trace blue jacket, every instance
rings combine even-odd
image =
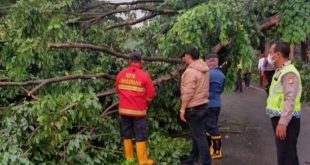
[[[221,93],[222,93],[224,89],[225,77],[223,73],[220,69],[216,68],[212,68],[214,69],[210,69],[209,74],[209,94],[209,98],[208,107],[221,107]]]

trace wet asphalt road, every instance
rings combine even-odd
[[[213,161],[212,165],[276,165],[276,149],[274,141],[274,136],[269,118],[265,113],[266,100],[267,96],[264,91],[254,87],[251,87],[244,90],[243,93],[237,93],[231,92],[223,94],[222,99],[222,110],[220,116],[220,129],[222,133],[223,141],[223,145],[222,150],[223,154],[223,158],[220,160]],[[298,142],[298,152],[300,165],[310,165],[310,107],[303,105],[302,109],[301,130]]]

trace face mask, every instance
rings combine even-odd
[[[273,60],[271,54],[268,54],[267,60],[269,64],[272,64],[270,65],[274,66],[275,61]]]

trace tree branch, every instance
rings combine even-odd
[[[38,130],[41,126],[39,126],[35,128],[32,132],[29,139],[28,138],[27,144],[29,145],[34,135]]]
[[[99,97],[104,97],[116,94],[116,93],[115,89],[109,89],[105,91],[97,94],[96,96]]]
[[[107,5],[108,5],[112,6],[111,5],[115,8],[119,6],[124,5],[128,6],[141,4],[154,3],[161,3],[165,1],[161,0],[156,0],[158,1],[154,0],[155,1],[151,0],[143,0],[139,1],[125,2],[118,3],[115,3],[103,1],[97,1],[97,3],[95,3],[91,6],[90,6],[83,8],[82,9],[80,12],[85,12],[96,8],[99,7]]]
[[[171,80],[172,79],[178,75],[184,70],[185,70],[186,67],[183,65],[178,66],[176,69],[175,69],[169,73],[165,75],[161,76],[153,81],[154,85],[158,85],[165,81]]]
[[[47,81],[42,81],[41,83],[34,88],[29,92],[27,94],[28,96],[32,96],[33,94],[34,93],[40,89],[44,86],[50,82]]]
[[[262,31],[264,31],[276,25],[280,22],[280,14],[276,14],[276,15],[269,17],[262,22],[259,26],[259,29]]]
[[[74,43],[62,43],[58,44],[54,43],[49,43],[48,46],[50,48],[72,48],[89,49],[99,51],[109,54],[118,58],[129,59],[129,55],[114,51],[105,47],[93,45],[92,44]],[[176,63],[180,63],[181,61],[181,59],[177,58],[156,57],[143,57],[141,58],[145,61],[158,61]]]
[[[69,110],[77,105],[77,103],[70,103],[70,104],[61,110],[60,113],[61,115],[65,115],[63,114],[68,110]]]
[[[219,43],[212,48],[212,52],[218,54],[222,48],[223,48],[231,43],[231,38],[229,38],[227,42],[222,44],[223,43]]]
[[[134,10],[143,10],[148,11],[159,14],[174,14],[178,12],[176,10],[168,9],[155,9],[147,6],[143,6],[139,5],[140,6],[136,6],[127,8],[123,8],[107,11],[109,12],[101,13],[83,13],[83,15],[94,15],[88,18],[83,20],[88,20],[84,23],[82,24],[91,23],[95,23],[99,22],[102,18],[115,14],[119,13],[128,12]],[[68,13],[71,14],[75,14],[73,13]],[[81,15],[80,13],[79,15]]]
[[[179,73],[185,69],[185,66],[181,65],[182,66],[175,67],[177,68],[173,70],[169,73],[165,75],[163,75],[158,78],[154,80],[153,81],[154,85],[160,85],[162,82],[171,80],[172,79],[178,75],[179,75]],[[115,89],[109,89],[105,91],[97,94],[97,97],[104,97],[116,94],[116,93]]]
[[[54,43],[49,43],[48,46],[50,48],[72,48],[89,49],[97,51],[105,52],[106,53],[114,56],[120,58],[128,59],[129,57],[128,55],[117,52],[104,47],[94,45],[90,44],[74,43],[62,43],[58,44]],[[259,25],[260,30],[262,30],[263,31],[268,29],[269,28],[278,24],[280,20],[280,15],[278,14],[268,18]],[[143,60],[148,61],[160,61],[165,62],[180,63],[181,61],[180,59],[174,58],[154,57],[143,57]],[[212,48],[212,50],[214,53],[218,53],[222,48],[231,43],[231,39],[229,39],[227,43],[221,44],[223,43],[219,43]]]
[[[30,97],[36,100],[38,100],[40,99],[31,93],[30,95],[29,95],[29,91],[22,86],[21,85],[21,89],[28,95],[26,96],[31,96]]]
[[[118,112],[118,109],[110,111],[103,115],[104,116],[102,117],[107,116],[114,113]]]
[[[3,78],[0,78],[0,82],[7,81],[10,79],[6,77]]]
[[[61,44],[53,43],[49,43],[48,46],[50,48],[72,48],[89,49],[97,51],[100,51],[114,56],[120,58],[128,59],[130,57],[126,54],[120,53],[107,48],[90,44],[76,43],[59,43]],[[278,14],[268,18],[259,25],[260,30],[262,30],[263,31],[268,29],[269,28],[278,24],[280,20],[280,15]],[[180,59],[176,58],[153,57],[143,57],[143,60],[148,61],[158,61],[176,63],[180,63],[181,61]],[[231,43],[231,39],[229,39],[227,43],[221,44],[223,43],[219,43],[212,48],[213,53],[217,53],[223,48],[227,45]]]
[[[171,9],[155,9],[145,6],[141,6],[140,9],[143,10],[148,11],[159,14],[164,14],[162,15],[167,14],[175,14],[179,11]]]
[[[115,28],[122,27],[126,26],[133,25],[143,22],[154,17],[158,15],[159,14],[153,13],[148,15],[147,15],[136,20],[131,20],[120,23],[115,24],[108,27],[107,30],[109,30]]]
[[[0,40],[0,45],[2,45],[6,43],[8,41],[2,40]]]
[[[181,71],[185,69],[185,67],[186,66],[182,65],[173,70],[169,73],[165,75],[161,76],[153,81],[154,85],[158,85],[165,81],[168,81],[172,79],[178,75]],[[116,91],[114,89],[110,89],[108,90],[104,91],[106,92],[99,93],[95,96],[99,97],[103,97],[112,95],[116,94]],[[118,105],[118,102],[115,102],[106,109],[101,115],[102,117],[105,116],[106,116],[112,113],[117,112],[117,111],[118,110],[109,112],[112,108]],[[70,104],[66,106],[66,107],[59,111],[62,116],[68,110],[76,106],[78,104],[76,103],[70,103]],[[40,80],[43,82],[39,84],[39,86],[43,83],[47,83],[47,81],[45,80]],[[3,107],[0,107],[0,111],[1,109]],[[42,87],[44,86],[43,84]],[[84,76],[86,76],[85,74]],[[68,75],[67,77],[69,77]],[[92,77],[94,77],[93,75]],[[101,77],[100,75],[99,77]],[[4,107],[3,108],[4,110]]]
[[[70,80],[79,79],[83,79],[100,78],[104,78],[112,80],[116,79],[115,78],[115,76],[104,73],[99,73],[99,74],[81,75],[75,75],[60,77],[51,78],[47,79],[39,80],[33,80],[22,82],[0,82],[0,87],[17,86],[24,86],[33,85],[37,85],[36,87],[31,90],[28,94],[28,96],[32,95],[35,92],[40,89],[44,86],[48,84],[53,83]]]
[[[165,1],[163,0],[137,0],[139,1],[125,2],[115,3],[111,2],[101,1],[101,4],[104,5],[117,5],[115,6],[124,5],[133,5],[145,3],[161,3]]]
[[[116,102],[114,103],[104,110],[102,114],[101,113],[101,117],[106,116],[104,115],[108,114],[109,111],[113,108],[118,105],[118,102]]]
[[[135,7],[125,8],[112,10],[104,13],[99,14],[95,16],[89,17],[91,18],[86,18],[86,21],[83,21],[81,24],[81,25],[83,29],[84,30],[85,30],[91,26],[93,24],[97,23],[103,19],[103,18],[117,13],[128,12],[134,10],[142,9],[141,8],[141,6],[137,6]]]
[[[269,17],[263,21],[262,22],[259,26],[259,29],[262,31],[264,31],[278,24],[280,20],[280,14],[276,14],[276,15]],[[212,50],[214,53],[218,53],[221,49],[230,44],[232,40],[230,38],[227,43],[219,43],[212,48]]]

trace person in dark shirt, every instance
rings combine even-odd
[[[242,60],[240,60],[239,64],[236,66],[238,67],[236,79],[234,92],[237,92],[242,93],[243,89],[243,85],[242,80],[243,70],[244,72],[243,67]]]

